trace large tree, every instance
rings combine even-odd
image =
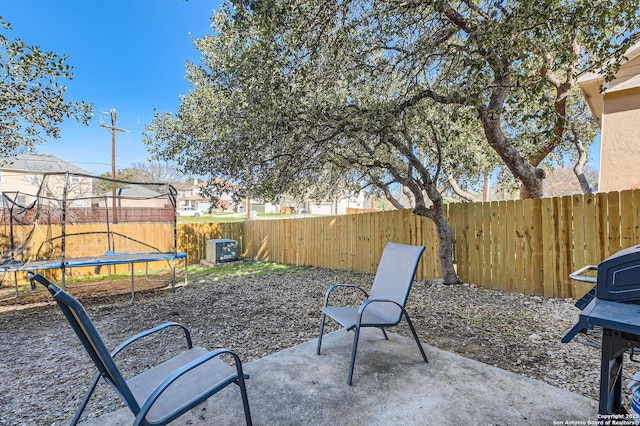
[[[540,196],[543,173],[539,163],[566,141],[567,95],[573,86],[578,68],[588,58],[598,65],[625,42],[609,33],[616,33],[637,8],[637,2],[606,2],[585,8],[586,2],[537,1],[490,2],[478,1],[350,1],[311,3],[295,0],[247,1],[225,6],[214,18],[215,34],[196,41],[203,56],[200,64],[187,67],[193,90],[185,96],[177,114],[158,114],[148,132],[147,142],[159,158],[174,159],[186,172],[226,177],[255,194],[272,197],[284,192],[323,190],[339,182],[357,187],[374,186],[390,196],[394,187],[401,186],[412,195],[414,213],[433,219],[438,231],[442,272],[445,283],[459,282],[452,263],[452,238],[444,211],[442,189],[448,180],[456,182],[460,176],[486,173],[495,162],[481,152],[494,152],[521,183],[523,196]]]
[[[433,118],[393,95],[404,88],[391,72],[386,85],[357,69],[342,75],[339,58],[333,58],[325,51],[327,62],[323,64],[297,57],[288,44],[295,43],[297,34],[286,34],[283,40],[271,40],[265,44],[258,42],[262,29],[258,26],[232,25],[232,14],[223,11],[216,19],[218,35],[198,40],[198,46],[204,55],[200,66],[189,66],[189,76],[194,89],[184,98],[178,114],[159,114],[148,131],[148,146],[161,158],[174,160],[190,173],[218,176],[236,182],[254,196],[274,198],[284,193],[323,197],[340,187],[357,189],[372,185],[391,195],[391,188],[402,186],[413,195],[415,213],[431,218],[436,223],[440,241],[440,256],[444,280],[448,283],[459,283],[452,261],[452,237],[444,212],[444,204],[438,185],[443,153],[451,149],[441,137],[446,132],[454,134],[466,126],[465,122],[446,124],[442,111],[433,109]],[[444,108],[456,115],[457,106]],[[324,76],[315,69],[318,65],[325,70]],[[362,53],[363,61],[369,53]]]
[[[65,101],[66,86],[60,84],[59,80],[69,80],[73,78],[72,68],[66,64],[66,57],[42,50],[37,46],[29,46],[20,39],[12,39],[0,32],[0,163],[6,161],[7,157],[16,155],[18,148],[32,150],[34,146],[44,141],[44,137],[59,137],[60,131],[59,126],[66,117],[72,117],[88,125],[91,115],[92,105],[81,102]],[[0,18],[0,26],[5,32],[12,28]]]

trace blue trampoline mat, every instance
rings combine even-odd
[[[61,258],[20,262],[15,261],[0,264],[0,271],[8,272],[25,271],[31,271],[62,268],[85,267],[113,265],[152,262],[156,261],[186,259],[187,254],[183,252],[116,252],[108,251],[104,254],[99,256],[72,258]]]

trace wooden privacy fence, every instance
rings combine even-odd
[[[436,278],[439,274],[438,249],[437,236],[432,222],[414,214],[409,210],[401,210],[340,216],[245,222],[242,250],[243,254],[248,257],[291,264],[316,266],[327,268],[369,273],[375,272],[384,246],[389,241],[427,246],[417,272],[419,278]]]
[[[640,190],[569,196],[564,197],[479,203],[458,203],[448,205],[447,212],[454,240],[454,260],[460,278],[465,282],[493,289],[558,298],[579,297],[590,288],[589,284],[575,282],[568,277],[570,273],[585,265],[594,265],[621,249],[640,243]],[[428,219],[414,215],[409,209],[341,216],[257,221],[241,223],[179,226],[179,249],[188,252],[192,262],[204,257],[206,240],[212,238],[230,238],[238,240],[242,257],[300,265],[307,265],[369,273],[374,273],[384,245],[389,241],[427,246],[417,273],[418,278],[430,280],[441,277],[438,255],[438,240],[433,223]]]
[[[568,196],[556,198],[479,203],[454,204],[449,207],[449,216],[455,241],[455,255],[459,276],[466,282],[475,283],[488,288],[561,298],[582,296],[592,285],[572,281],[568,274],[585,265],[596,265],[605,258],[622,249],[640,243],[640,190],[630,191]]]

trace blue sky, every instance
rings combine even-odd
[[[186,60],[198,61],[199,53],[192,43],[192,38],[199,38],[211,32],[211,14],[219,8],[222,0],[112,0],[108,2],[69,0],[62,1],[42,0],[18,0],[4,2],[0,14],[4,21],[11,23],[13,30],[5,33],[11,38],[20,38],[25,42],[68,57],[67,63],[73,67],[74,79],[66,82],[68,100],[85,101],[94,104],[94,116],[90,125],[86,126],[71,119],[65,121],[61,127],[61,139],[52,139],[37,147],[37,152],[51,154],[96,174],[111,172],[111,131],[99,126],[101,119],[106,126],[111,124],[109,112],[114,107],[117,112],[117,127],[129,132],[116,134],[116,165],[118,169],[145,161],[149,154],[141,140],[144,129],[152,120],[155,110],[177,112],[180,94],[187,94],[190,86],[184,77]]]

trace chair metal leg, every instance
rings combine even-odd
[[[379,327],[382,332],[384,336],[385,340],[389,340],[386,332],[384,328],[383,327]]]
[[[420,342],[417,334],[408,314],[405,309],[403,311],[406,319],[409,325],[410,329],[417,344],[423,359],[428,364],[428,360]]]
[[[327,315],[323,313],[321,319],[320,330],[318,339],[317,350],[317,355],[320,355],[321,345],[323,334],[324,325],[326,316]]]
[[[351,357],[350,366],[348,377],[348,382],[347,380],[348,385],[352,385],[352,379],[354,368],[355,362],[358,343],[360,329],[361,328],[356,326],[355,330],[354,331],[354,338]]]
[[[247,394],[245,381],[243,376],[241,373],[237,381],[241,391],[241,395],[242,399],[246,423],[247,426],[252,426],[252,420],[250,412],[248,398]]]
[[[78,409],[73,419],[70,424],[70,426],[75,426],[78,422],[88,403],[94,390],[98,383],[100,378],[102,377],[100,373],[97,373],[84,398],[81,405]]]

